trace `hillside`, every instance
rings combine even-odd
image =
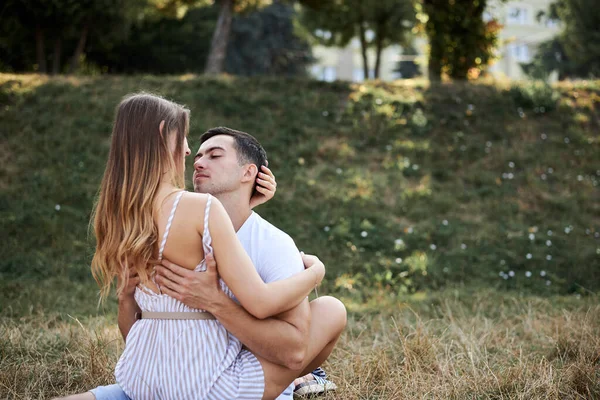
[[[50,308],[78,313],[96,312],[96,291],[88,268],[93,245],[87,231],[89,216],[106,160],[114,108],[124,94],[140,90],[151,91],[187,105],[193,112],[189,147],[197,147],[199,135],[210,126],[225,125],[252,133],[263,143],[279,184],[276,199],[256,211],[291,235],[301,250],[319,255],[328,267],[326,289],[361,301],[374,291],[399,294],[460,284],[532,291],[538,293],[584,293],[600,290],[600,82],[590,82],[549,88],[542,85],[448,84],[433,86],[415,80],[394,84],[325,83],[306,80],[218,78],[187,76],[157,77],[147,76],[49,79],[41,76],[0,74],[1,189],[0,303],[11,305],[0,312],[20,314],[31,308]]]

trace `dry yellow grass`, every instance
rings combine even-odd
[[[429,298],[405,303],[381,302],[376,306],[358,306],[348,303],[350,311],[348,327],[326,367],[331,379],[337,383],[339,391],[326,395],[326,399],[600,399],[600,305],[596,296],[543,298],[487,291],[473,294],[446,291]],[[39,399],[81,391],[113,381],[113,368],[123,347],[113,318],[90,318],[83,322],[46,315],[34,315],[18,319],[3,319],[0,324],[0,399]]]

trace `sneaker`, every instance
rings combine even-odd
[[[334,391],[338,388],[334,383],[324,378],[314,374],[313,375],[315,379],[311,380],[305,381],[297,385],[294,390],[294,397],[309,397],[313,395],[325,394],[329,391]]]

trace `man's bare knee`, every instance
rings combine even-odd
[[[329,296],[324,296],[311,301],[311,310],[313,314],[313,318],[317,318],[320,316],[326,317],[330,323],[337,337],[345,328],[347,321],[347,312],[343,303],[335,297]]]

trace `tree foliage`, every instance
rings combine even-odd
[[[429,40],[430,51],[429,58],[429,79],[435,81],[440,80],[443,73],[454,79],[467,79],[471,71],[482,71],[494,57],[494,53],[498,40],[498,33],[501,27],[495,20],[484,21],[483,14],[487,5],[487,0],[423,0],[419,7],[418,17],[422,24]]]
[[[550,5],[547,11],[539,13],[537,17],[538,21],[548,20],[562,23],[564,29],[558,36],[540,44],[534,57],[530,63],[521,64],[525,73],[536,79],[546,79],[555,70],[558,74],[559,80],[570,78],[595,78],[600,77],[600,13],[595,11],[596,0],[558,0]]]
[[[354,38],[358,38],[361,45],[364,78],[368,80],[370,68],[367,55],[367,48],[374,48],[376,55],[374,69],[374,77],[378,78],[380,73],[381,55],[383,48],[392,44],[406,44],[408,40],[408,35],[415,21],[415,15],[412,0],[381,0],[373,3],[367,0],[338,0],[326,4],[318,9],[308,9],[304,11],[302,19],[303,23],[311,32],[315,33],[316,40],[325,45],[345,47]],[[371,38],[367,34],[368,30],[372,32]]]

